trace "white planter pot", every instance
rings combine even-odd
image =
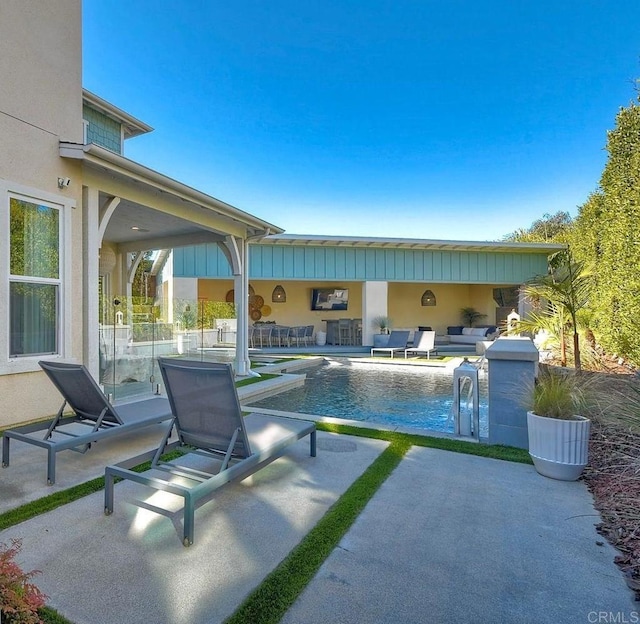
[[[531,412],[527,412],[529,451],[537,471],[544,476],[560,480],[573,481],[578,479],[588,461],[588,446],[590,427],[590,421],[586,418],[577,415],[575,420],[563,420],[539,416]]]

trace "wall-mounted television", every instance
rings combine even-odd
[[[348,306],[348,289],[317,288],[312,290],[311,307],[312,310],[328,311],[335,310],[347,310]]]

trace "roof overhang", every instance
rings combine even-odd
[[[124,132],[125,138],[130,138],[153,131],[152,127],[129,114],[105,100],[83,88],[83,101],[95,109],[122,125]]]
[[[94,144],[85,145],[60,142],[60,157],[82,160],[83,167],[83,186],[98,188],[103,198],[117,197],[121,201],[111,220],[104,238],[120,245],[122,250],[158,249],[210,242],[220,242],[227,234],[250,240],[259,239],[271,233],[283,233],[282,229],[276,226],[138,163]]]
[[[370,248],[409,249],[448,251],[518,253],[532,253],[548,255],[565,249],[567,245],[552,243],[522,243],[499,241],[467,241],[395,238],[369,237],[352,237],[286,234],[274,234],[261,239],[260,244],[299,246],[320,246]]]

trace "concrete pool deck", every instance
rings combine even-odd
[[[540,476],[530,466],[414,446],[372,499],[282,621],[288,624],[339,622],[359,623],[488,622],[595,622],[598,613],[611,614],[608,621],[630,621],[637,608],[613,559],[616,553],[594,530],[599,518],[584,483],[554,481]],[[41,569],[35,583],[50,596],[49,604],[75,623],[206,623],[223,622],[264,578],[315,525],[325,512],[387,446],[384,441],[319,432],[318,457],[310,458],[305,440],[293,446],[291,452],[251,478],[222,490],[196,512],[195,544],[187,549],[181,545],[181,514],[174,501],[128,482],[117,484],[115,515],[103,515],[103,492],[96,493],[0,532],[0,544],[16,537],[24,540],[19,562],[26,570]],[[3,509],[18,507],[28,489],[44,482],[44,456],[39,450],[16,443],[10,467],[0,471],[0,497]],[[151,435],[85,454],[60,454],[58,483],[45,493],[102,475],[106,454],[135,454],[154,444]]]

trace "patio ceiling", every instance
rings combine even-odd
[[[100,213],[109,209],[109,204],[117,197],[102,239],[118,244],[122,252],[172,248],[208,242],[220,242],[228,235],[246,238],[260,238],[270,233],[282,233],[282,229],[173,179],[96,145],[83,145],[60,142],[60,153],[62,157],[79,159],[83,161],[83,186],[99,190]]]

